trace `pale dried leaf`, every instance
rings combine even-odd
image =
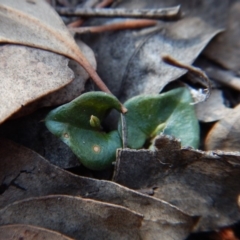
[[[75,55],[73,48],[79,49],[78,48],[74,40],[63,23],[61,19],[55,11],[43,0],[35,0],[31,2],[24,0],[17,1],[13,0],[1,0],[0,5],[0,27],[1,31],[0,36],[0,41],[5,42],[22,44],[44,49],[56,52],[67,56],[71,58]]]
[[[139,231],[143,217],[139,214],[128,209],[120,206],[101,202],[83,198],[63,195],[54,195],[36,198],[32,198],[16,202],[0,210],[0,225],[13,224],[31,224],[36,226],[50,229],[61,233],[76,239],[132,239],[140,239],[140,235]]]
[[[92,66],[84,56],[70,33],[58,15],[45,0],[32,0],[34,1],[21,0],[17,1],[13,0],[1,0],[0,5],[0,27],[1,31],[0,36],[0,42],[6,42],[26,45],[52,51],[64,55],[73,59],[79,63],[100,86],[102,90],[108,91],[105,85],[102,84],[100,79]]]
[[[219,120],[225,117],[226,116],[230,116],[232,109],[228,108],[224,105],[223,100],[222,91],[218,90],[214,89],[216,90],[212,90],[210,97],[207,100],[207,101],[197,104],[195,106],[197,117],[200,121],[205,122],[211,122]]]
[[[240,187],[239,177],[240,173],[240,154],[226,153],[221,152],[215,153],[206,153],[190,149],[181,149],[179,142],[164,136],[160,136],[155,143],[158,150],[154,151],[142,150],[134,150],[126,149],[118,151],[114,180],[118,183],[136,190],[147,189],[155,189],[153,196],[164,200],[176,206],[191,215],[197,215],[201,217],[199,223],[195,229],[197,231],[202,231],[211,230],[232,224],[240,219],[237,201]]]
[[[205,142],[205,149],[208,150],[213,150],[234,151],[240,151],[240,120],[239,122],[240,114],[240,105],[237,105],[230,113],[224,116],[225,117],[215,124],[208,134],[206,139]]]
[[[0,155],[4,157],[0,163],[0,178],[2,193],[0,196],[0,208],[5,207],[6,205],[26,198],[42,196],[50,194],[62,194],[80,196],[84,198],[91,198],[96,200],[110,203],[120,205],[140,213],[144,216],[143,224],[141,230],[141,235],[148,239],[155,239],[160,233],[164,240],[176,238],[182,239],[187,236],[195,224],[197,219],[189,216],[180,211],[166,202],[159,200],[121,186],[109,181],[104,181],[81,177],[69,173],[49,163],[39,155],[30,150],[6,140],[0,140]],[[165,227],[168,223],[168,228]]]
[[[89,74],[78,64],[73,60],[70,60],[69,65],[69,66],[73,71],[75,75],[75,77],[73,81],[65,87],[61,89],[52,95],[51,95],[45,99],[43,99],[44,105],[45,106],[51,106],[47,104],[50,102],[52,106],[53,105],[60,105],[71,101],[79,96],[85,89],[85,85],[86,81],[89,77]],[[81,41],[80,40],[76,40],[79,47],[92,66],[96,69],[97,65],[95,57],[93,52],[90,47],[89,47]]]
[[[78,64],[73,60],[69,60],[69,68],[73,70],[75,76],[73,81],[64,87],[32,103],[22,107],[20,111],[16,115],[15,113],[14,117],[17,117],[28,114],[39,108],[43,107],[60,105],[69,102],[80,95],[84,90],[86,81],[89,77],[89,74]],[[78,40],[77,43],[79,47],[88,60],[94,68],[95,70],[96,68],[96,61],[93,53],[91,49],[85,44],[82,41]]]
[[[0,53],[1,62],[0,67],[0,101],[1,105],[0,112],[0,123],[1,123],[27,104],[58,89],[63,87],[72,81],[74,76],[72,71],[68,67],[68,59],[60,55],[50,52],[34,48],[16,45],[2,45]]]
[[[5,240],[18,240],[22,239],[27,240],[44,240],[48,239],[55,240],[74,240],[57,232],[55,232],[50,230],[29,225],[16,224],[14,225],[9,225],[1,226],[0,229],[0,239]]]

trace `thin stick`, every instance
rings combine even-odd
[[[162,55],[162,60],[166,63],[173,66],[184,69],[188,70],[190,73],[198,77],[198,80],[200,80],[200,83],[207,87],[206,92],[205,98],[197,103],[204,101],[205,101],[209,98],[211,91],[211,86],[210,81],[206,74],[200,69],[180,62],[172,57],[168,55]],[[194,104],[196,104],[195,102]]]
[[[157,21],[153,20],[145,19],[138,19],[134,20],[131,20],[120,22],[109,24],[104,25],[100,26],[85,27],[77,28],[71,28],[70,30],[76,33],[87,33],[85,32],[98,33],[108,31],[112,31],[130,29],[134,29],[148,27],[153,26],[157,24]]]
[[[67,26],[70,28],[75,28],[81,26],[85,20],[81,18],[73,22],[68,24]],[[103,1],[97,4],[96,7],[97,8],[103,8],[109,6],[111,3],[112,5],[113,0],[103,0]]]
[[[75,56],[73,59],[79,63],[86,71],[93,80],[95,84],[99,87],[100,90],[109,94],[113,94],[111,92],[106,85],[99,76],[93,67],[88,61],[82,54],[80,51],[76,51],[78,52],[75,52]],[[126,114],[127,110],[121,103],[121,112]],[[74,47],[71,49],[74,50]],[[72,57],[71,55],[70,57]]]
[[[68,24],[67,27],[72,28],[76,28],[82,25],[85,20],[81,18],[77,20]]]
[[[122,132],[122,140],[123,148],[127,148],[127,131],[126,120],[124,114],[121,113],[121,118]]]
[[[205,70],[209,77],[218,82],[228,86],[238,91],[240,91],[240,78],[235,76],[234,75],[231,71],[223,70],[211,67],[210,68],[206,68]]]
[[[165,8],[153,9],[123,9],[119,8],[114,9],[86,8],[73,8],[57,7],[56,10],[60,15],[74,16],[89,17],[119,17],[140,18],[146,18],[165,19],[169,19],[176,18],[180,16],[180,6],[176,6],[176,7]]]

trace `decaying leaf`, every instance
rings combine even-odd
[[[28,105],[21,108],[20,112],[19,112],[13,116],[17,117],[28,114],[41,107],[54,106],[63,104],[72,100],[80,95],[84,90],[84,86],[86,82],[86,81],[89,77],[88,73],[78,64],[73,60],[69,60],[69,68],[73,70],[75,76],[72,82],[71,82],[62,88],[39,99]],[[95,70],[96,68],[96,61],[92,50],[85,44],[81,41],[77,39],[77,43],[79,47],[88,60],[94,68]]]
[[[139,214],[128,209],[120,206],[87,199],[83,199],[79,197],[68,196],[64,195],[54,195],[36,198],[32,198],[13,203],[0,210],[0,225],[13,224],[31,224],[35,226],[41,227],[56,231],[76,239],[140,239],[140,235],[139,231],[143,217]]]
[[[211,1],[211,4],[207,1],[199,1],[189,4],[189,1],[133,1],[121,1],[116,3],[113,7],[125,7],[130,9],[167,7],[181,4],[181,8],[184,13],[184,18],[176,22],[167,23],[159,22],[158,26],[154,28],[137,31],[125,31],[106,33],[95,36],[87,36],[83,38],[93,49],[96,54],[98,65],[98,71],[113,93],[120,98],[123,102],[136,95],[145,93],[150,94],[155,93],[159,93],[164,86],[171,81],[175,80],[186,72],[186,70],[178,69],[169,66],[160,59],[161,54],[166,53],[174,57],[185,64],[192,64],[196,58],[206,45],[220,30],[219,26],[209,24],[225,15],[223,10],[227,3],[219,3],[219,1]],[[88,25],[94,25],[100,21],[105,23],[116,22],[116,19],[108,20],[95,19],[87,22]],[[208,11],[210,6],[214,4],[222,11]],[[219,16],[211,16],[213,12]]]
[[[1,31],[0,36],[0,42],[20,44],[52,51],[66,56],[71,58],[78,62],[89,74],[100,88],[100,89],[109,93],[108,89],[99,77],[92,66],[84,56],[73,38],[59,16],[50,6],[46,1],[42,0],[27,1],[23,0],[19,1],[11,0],[1,0],[0,5],[0,27]]]
[[[74,240],[57,232],[52,231],[47,229],[41,228],[35,226],[18,224],[13,224],[15,225],[9,225],[1,226],[0,229],[0,239],[5,240],[18,240],[22,239],[27,240],[44,240],[48,239],[55,240]]]
[[[174,136],[181,139],[182,146],[190,146],[198,149],[199,141],[199,124],[195,114],[194,108],[191,104],[193,101],[190,92],[187,88],[177,88],[161,94],[151,95],[140,95],[130,99],[123,105],[129,110],[125,115],[127,130],[127,144],[129,148],[137,149],[142,148],[147,141],[151,142],[151,145],[155,137],[162,133]],[[119,128],[121,128],[121,124],[119,124]],[[120,134],[121,130],[119,130]]]
[[[70,59],[69,66],[73,71],[75,75],[75,77],[73,81],[65,87],[61,89],[52,95],[48,96],[47,97],[43,99],[44,103],[44,106],[49,106],[49,102],[53,105],[60,105],[70,101],[77,97],[84,91],[85,87],[86,80],[89,78],[89,74],[78,64],[74,61]],[[76,41],[79,47],[85,56],[94,68],[95,70],[97,67],[97,65],[95,57],[93,51],[85,44],[81,41],[77,39]]]
[[[221,119],[225,117],[226,116],[231,116],[232,109],[228,108],[224,105],[223,100],[222,91],[216,89],[214,90],[213,90],[210,96],[207,100],[206,102],[203,102],[195,105],[196,113],[199,120],[203,122],[213,122]]]
[[[66,85],[71,82],[74,76],[72,71],[68,67],[68,59],[57,54],[46,51],[33,48],[16,45],[2,45],[0,53],[1,62],[0,67],[1,68],[0,75],[1,80],[0,83],[0,101],[1,105],[0,112],[0,123],[1,123],[19,110],[25,105]]]
[[[136,190],[154,188],[154,197],[162,199],[176,206],[191,215],[197,215],[201,217],[199,223],[195,229],[197,231],[212,230],[221,227],[231,225],[240,219],[239,210],[237,202],[240,186],[239,178],[240,170],[240,154],[217,152],[206,153],[186,148],[181,149],[180,142],[161,135],[155,142],[157,151],[141,150],[132,150],[128,149],[118,150],[118,154],[115,171],[114,181],[123,185]]]
[[[32,197],[37,197],[52,194],[59,194],[79,196],[86,198],[91,198],[100,201],[106,202],[123,206],[141,214],[144,216],[141,229],[141,235],[147,237],[144,239],[157,239],[160,234],[164,240],[177,239],[185,239],[195,224],[197,219],[189,216],[180,211],[176,208],[164,201],[159,200],[132,190],[109,181],[104,181],[76,176],[53,165],[34,152],[10,141],[4,140],[0,140],[0,155],[4,157],[0,162],[0,181],[2,185],[0,187],[2,193],[0,196],[0,208],[17,201]]]
[[[240,151],[240,120],[239,122],[240,114],[240,105],[237,105],[230,113],[224,116],[225,117],[215,124],[208,134],[206,139],[205,142],[205,149],[208,150],[213,150],[234,151]]]
[[[208,46],[205,50],[204,53],[207,57],[213,60],[224,67],[225,68],[232,70],[238,73],[239,73],[240,66],[239,55],[239,42],[238,40],[240,36],[240,30],[237,23],[238,23],[239,19],[240,7],[240,2],[236,1],[231,1],[233,2],[231,6],[230,7],[226,9],[226,11],[228,15],[228,19],[226,31],[225,31],[215,38]]]
[[[11,140],[33,150],[39,154],[44,157],[51,163],[62,168],[66,169],[80,166],[80,162],[76,156],[68,146],[55,136],[47,129],[43,120],[49,112],[49,109],[39,109],[39,110],[29,115],[20,118],[14,119],[9,120],[0,125],[0,136]]]

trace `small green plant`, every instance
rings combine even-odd
[[[115,159],[116,149],[122,147],[122,132],[120,120],[118,130],[106,133],[100,123],[113,108],[121,112],[121,105],[117,99],[112,95],[101,92],[90,92],[81,95],[71,102],[57,108],[49,113],[46,118],[46,125],[49,130],[67,144],[77,156],[82,164],[88,168],[94,170],[101,170],[110,166]],[[192,99],[188,88],[178,88],[162,94],[154,95],[140,95],[129,100],[123,105],[129,110],[125,115],[127,130],[127,141],[128,147],[136,149],[142,148],[148,142],[150,148],[152,142],[157,135],[162,133],[180,138],[183,146],[189,146],[197,148],[199,143],[199,126],[195,114],[193,106],[191,105]]]
[[[154,138],[161,133],[173,136],[180,139],[182,146],[190,146],[194,148],[197,148],[199,144],[199,126],[198,121],[196,118],[194,107],[190,104],[193,100],[189,91],[187,88],[179,88],[157,95],[139,95],[127,101],[124,105],[128,110],[126,117],[128,140],[128,147],[135,149],[142,148],[146,141],[151,143]],[[119,123],[119,131],[121,134],[121,126]]]

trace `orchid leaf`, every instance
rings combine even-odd
[[[190,104],[193,100],[189,91],[187,88],[178,88],[168,92],[156,95],[140,95],[130,99],[124,105],[128,110],[125,116],[126,120],[128,141],[128,147],[131,148],[138,149],[144,146],[148,142],[152,142],[156,136],[162,133],[166,135],[171,135],[181,140],[182,146],[189,146],[197,148],[199,144],[199,128],[198,121],[196,117],[193,105]],[[121,134],[121,124],[119,124],[119,131]]]
[[[46,118],[46,125],[48,129],[70,147],[77,156],[82,164],[88,168],[94,170],[101,170],[106,168],[112,164],[116,156],[116,149],[122,147],[121,134],[121,124],[119,123],[119,131],[114,131],[107,133],[103,131],[101,123],[111,109],[115,109],[120,112],[122,106],[114,96],[101,92],[92,92],[84,94],[67,104],[61,106],[50,112]],[[199,143],[199,128],[198,121],[195,115],[194,107],[190,104],[193,100],[188,89],[184,88],[180,88],[158,95],[140,95],[129,100],[124,105],[129,111],[125,114],[127,130],[127,136],[128,147],[136,149],[146,146],[146,142],[151,146],[156,136],[162,133],[180,138],[183,146],[189,146],[197,148]]]
[[[115,109],[121,112],[121,105],[117,99],[112,95],[101,92],[91,92],[83,94],[71,102],[61,106],[51,111],[45,119],[47,128],[55,135],[60,138],[63,142],[67,144],[78,157],[81,163],[88,168],[94,170],[101,170],[110,166],[115,159],[116,153],[116,149],[121,147],[121,139],[117,131],[113,131],[108,133],[104,132],[101,127],[101,122],[111,109]]]

